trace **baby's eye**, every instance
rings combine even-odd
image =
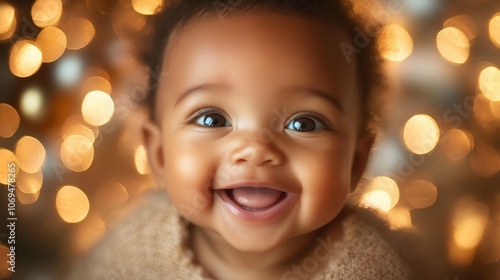
[[[287,129],[302,132],[309,132],[324,129],[326,128],[325,124],[321,121],[320,121],[313,117],[300,116],[295,118],[291,121],[289,123],[286,128]]]
[[[194,123],[201,126],[210,127],[227,127],[232,125],[229,123],[225,117],[220,114],[216,113],[207,113],[209,114],[205,114],[198,117],[194,120]]]

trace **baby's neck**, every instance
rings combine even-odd
[[[290,270],[295,264],[299,263],[305,258],[311,254],[311,250],[315,247],[316,238],[323,235],[327,232],[330,234],[334,232],[339,233],[335,228],[337,223],[333,222],[322,228],[302,236],[287,241],[270,251],[259,253],[242,252],[234,248],[218,235],[195,226],[191,227],[191,246],[195,253],[197,262],[209,272],[211,276],[218,280],[233,279],[258,279],[262,280],[273,279],[281,279],[285,272]],[[318,267],[319,271],[328,264],[325,262]]]

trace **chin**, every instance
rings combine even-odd
[[[277,237],[275,234],[274,236],[267,234],[253,234],[246,232],[248,233],[240,234],[236,239],[234,236],[227,236],[227,237],[222,234],[221,237],[230,245],[237,250],[242,252],[253,253],[263,253],[268,252],[274,249],[284,242],[283,237]],[[230,233],[231,234],[235,233]]]
[[[235,244],[230,243],[230,245],[234,247],[236,249],[242,252],[251,253],[265,253],[271,251],[276,248],[279,244],[280,243],[266,244],[256,244],[253,242],[254,244],[250,243],[244,243],[244,244],[237,242],[239,243]]]

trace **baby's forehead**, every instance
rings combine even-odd
[[[340,47],[342,43],[350,41],[349,35],[342,27],[326,24],[324,21],[287,14],[260,11],[256,12],[235,13],[222,19],[215,17],[206,17],[195,20],[179,29],[171,36],[165,50],[163,65],[168,72],[170,67],[175,68],[194,60],[200,64],[215,63],[222,63],[231,64],[230,57],[234,60],[243,60],[253,56],[256,60],[268,55],[268,66],[285,57],[291,60],[284,63],[292,67],[309,67],[305,62],[315,62],[317,66],[347,69],[356,64],[351,65],[344,55]],[[252,60],[248,60],[248,66],[253,65]],[[207,56],[209,52],[213,57]]]
[[[279,41],[279,48],[278,52],[282,52],[299,47],[308,47],[310,52],[318,51],[320,55],[329,56],[341,53],[340,45],[351,41],[351,37],[346,27],[339,24],[333,24],[322,19],[299,16],[294,14],[279,13],[272,11],[247,11],[232,14],[221,19],[215,16],[206,16],[194,19],[190,22],[176,29],[172,33],[164,50],[168,54],[174,51],[183,53],[178,48],[186,50],[192,48],[194,44],[205,49],[216,48],[227,51],[239,51],[235,48],[245,49],[252,48],[257,49],[261,47],[273,48],[275,42]],[[349,61],[338,61],[339,66]],[[284,40],[287,45],[283,46]]]
[[[289,12],[277,9],[255,7],[249,10],[235,11],[232,13],[223,15],[211,12],[205,12],[192,16],[178,24],[172,31],[170,36],[173,37],[183,33],[187,30],[202,26],[206,23],[211,22],[216,22],[221,23],[221,26],[228,27],[224,30],[231,30],[232,24],[235,22],[247,21],[251,24],[249,28],[253,27],[256,29],[264,27],[271,28],[283,22],[283,19],[288,19],[293,18],[297,19],[295,29],[288,30],[289,34],[299,32],[304,29],[309,28],[313,25],[316,29],[320,27],[333,33],[329,35],[340,37],[347,36],[344,40],[349,40],[354,33],[356,26],[348,20],[332,16],[310,16],[302,14]],[[244,36],[247,34],[240,34]],[[324,36],[326,34],[320,34]]]

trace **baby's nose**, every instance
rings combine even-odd
[[[232,150],[230,154],[230,159],[231,163],[237,165],[246,164],[250,164],[254,166],[262,166],[267,165],[274,166],[283,164],[285,157],[284,153],[277,146],[274,135],[272,133],[268,133],[265,137],[258,133],[245,134],[241,133],[237,139],[238,143]]]

